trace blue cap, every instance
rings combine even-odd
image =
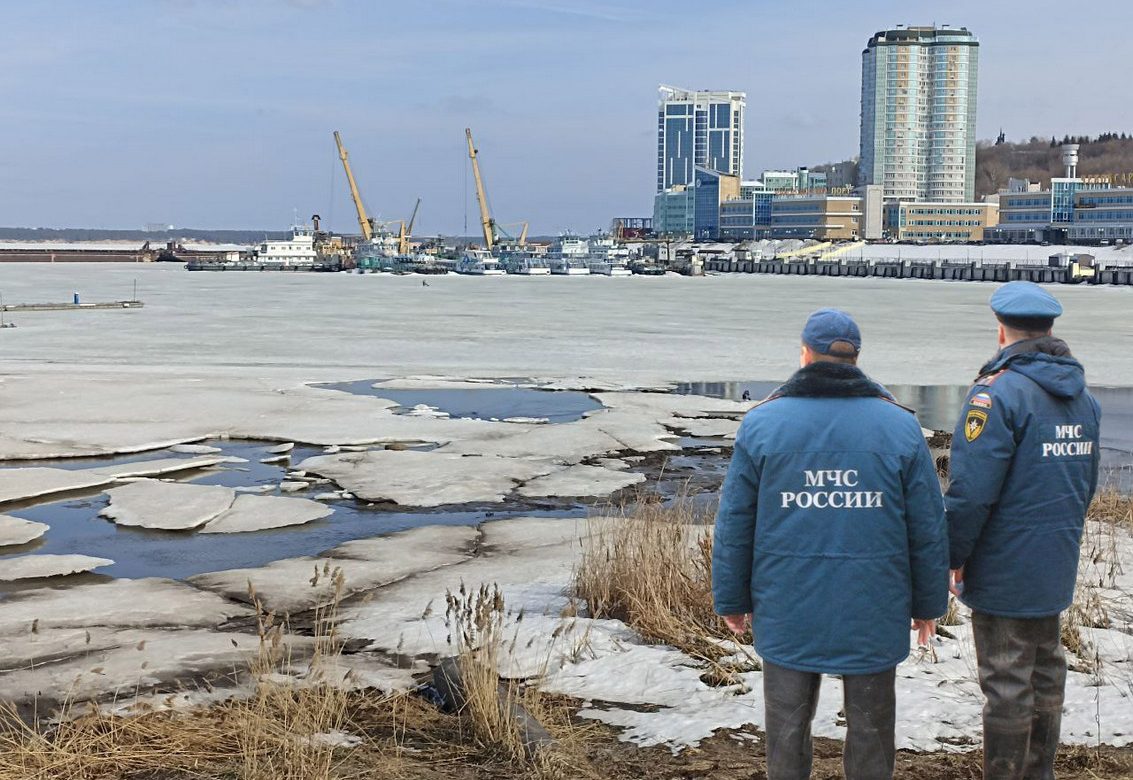
[[[1037,284],[1026,281],[1013,281],[1000,286],[991,297],[990,306],[996,315],[1007,318],[1038,319],[1055,319],[1063,313],[1063,308],[1053,296]]]
[[[848,313],[835,309],[825,308],[812,313],[808,319],[802,333],[802,342],[816,352],[826,355],[831,354],[832,345],[836,342],[846,342],[853,346],[855,355],[861,350],[861,334],[858,326]]]

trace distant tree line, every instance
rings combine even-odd
[[[1051,177],[1061,177],[1064,173],[1060,146],[1065,143],[1080,143],[1078,174],[1084,177],[1133,173],[1133,133],[1104,132],[1096,136],[1080,136],[1064,135],[1062,139],[1033,137],[1026,141],[997,143],[987,141],[977,143],[975,184],[977,200],[1005,188],[1009,178],[1028,179],[1048,188]]]
[[[227,243],[244,245],[256,243],[268,239],[282,239],[290,237],[291,233],[284,231],[183,229],[159,231],[70,228],[48,228],[0,227],[0,240],[50,241],[135,241],[141,244],[148,241],[154,246],[162,246],[169,241],[202,241],[214,243]]]

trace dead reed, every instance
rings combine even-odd
[[[736,653],[735,638],[714,611],[711,589],[712,529],[714,510],[681,498],[669,506],[646,498],[612,521],[595,522],[583,546],[580,561],[574,574],[574,594],[586,602],[592,617],[622,620],[647,640],[672,646],[698,659],[714,663]]]

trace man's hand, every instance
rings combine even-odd
[[[927,620],[913,619],[911,630],[917,631],[917,638],[918,646],[929,646],[930,642],[936,631],[936,620]]]
[[[750,623],[751,613],[736,615],[729,615],[723,616],[725,623],[732,632],[738,635],[744,634],[748,630]]]
[[[950,583],[949,590],[953,595],[958,597],[962,594],[964,578],[964,566],[950,570]]]

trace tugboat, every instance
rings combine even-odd
[[[466,249],[464,255],[457,264],[456,272],[460,274],[482,276],[501,276],[505,274],[505,270],[501,268],[499,258],[493,255],[487,250],[471,247]]]
[[[590,249],[587,240],[563,234],[551,246],[548,251],[548,257],[551,274],[572,276],[579,275],[589,275],[591,271],[589,263]]]

